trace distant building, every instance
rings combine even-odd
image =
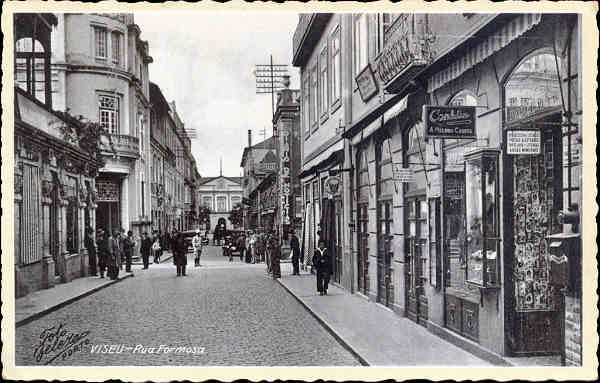
[[[223,176],[222,173],[216,177],[205,177],[200,180],[198,184],[197,199],[199,206],[206,206],[211,210],[209,223],[211,232],[213,232],[219,218],[225,218],[227,223],[227,230],[232,228],[229,216],[232,209],[235,205],[242,202],[242,197],[243,193],[241,177],[231,177]]]

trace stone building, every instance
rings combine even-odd
[[[242,202],[243,189],[241,177],[231,177],[223,176],[222,171],[218,177],[204,177],[200,179],[197,195],[197,200],[200,206],[206,206],[211,210],[209,222],[211,233],[221,218],[225,219],[228,230],[232,228],[231,224],[228,219],[231,211],[234,206]],[[235,229],[241,229],[236,227]]]
[[[581,210],[581,149],[580,32],[580,16],[571,14],[327,14],[302,14],[294,38],[294,65],[301,67],[302,94],[303,168],[301,175],[309,217],[320,219],[324,178],[329,176],[332,153],[343,149],[340,163],[343,186],[341,235],[343,247],[335,249],[337,268],[336,283],[424,326],[435,333],[490,360],[565,353],[561,348],[560,316],[574,307],[570,318],[576,317],[581,278],[574,282],[564,306],[551,276],[549,240],[558,234],[580,242],[580,237],[559,221],[559,211],[569,208],[572,214]],[[449,120],[465,124],[465,130],[440,129]],[[577,365],[577,335],[569,350],[570,360]],[[532,144],[522,153],[517,138],[526,135]],[[306,237],[315,240],[315,228]],[[577,249],[573,259],[582,258]]]
[[[51,42],[51,28],[57,28],[64,21],[51,14],[20,13],[14,15],[15,35],[14,144],[14,232],[15,292],[17,297],[88,275],[88,262],[87,251],[84,246],[84,231],[86,227],[93,227],[96,220],[97,202],[95,179],[102,164],[97,151],[99,143],[90,134],[89,126],[70,116],[53,110],[53,94],[50,81],[52,49]]]
[[[53,95],[56,109],[97,122],[110,133],[103,141],[104,147],[103,158],[106,164],[100,169],[96,182],[98,193],[96,227],[111,231],[124,229],[131,230],[138,236],[151,229],[151,179],[150,174],[151,154],[149,121],[150,116],[148,66],[152,61],[147,42],[141,39],[141,29],[135,24],[133,14],[73,14],[65,13],[56,15],[59,24],[54,28],[52,41]]]

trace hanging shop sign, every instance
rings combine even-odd
[[[538,130],[507,130],[507,154],[512,155],[539,155],[541,152],[541,132]]]
[[[415,178],[414,176],[414,172],[409,168],[404,168],[403,169],[402,164],[393,163],[392,166],[393,174],[393,178],[395,182],[409,183],[414,182]]]
[[[335,176],[331,176],[327,178],[326,184],[329,195],[330,193],[333,197],[339,193],[339,189],[341,184],[341,181],[339,177]]]
[[[423,105],[423,120],[425,123],[425,138],[443,138],[466,139],[476,139],[476,108],[473,106],[445,106]]]
[[[365,102],[376,94],[378,90],[377,81],[376,83],[375,77],[370,65],[367,65],[356,77],[356,81],[360,93],[361,99]]]

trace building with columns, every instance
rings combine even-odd
[[[210,216],[210,230],[213,231],[217,224],[220,218],[225,218],[227,225],[227,229],[232,229],[231,224],[228,219],[232,208],[237,204],[242,202],[243,189],[242,188],[242,177],[233,177],[223,176],[221,171],[219,177],[204,177],[200,180],[197,195],[197,200],[199,205],[208,207],[211,211]]]
[[[32,14],[15,14],[15,95],[14,134],[15,142],[14,165],[14,233],[15,293],[17,297],[88,275],[88,262],[87,251],[84,246],[84,228],[94,226],[97,206],[97,197],[95,191],[95,178],[102,163],[98,150],[98,141],[90,140],[84,125],[70,116],[53,110],[53,97],[50,78],[52,50],[51,43],[51,28],[58,28],[62,20],[51,14]]]
[[[151,229],[150,134],[149,124],[150,116],[148,66],[152,61],[147,42],[141,39],[141,30],[135,23],[133,14],[65,14],[56,14],[58,23],[53,32],[52,72],[54,105],[56,109],[97,122],[109,133],[103,140],[103,157],[106,163],[100,170],[96,182],[98,198],[97,202],[96,227],[111,231],[118,230],[133,230],[135,236]]]

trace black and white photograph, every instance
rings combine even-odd
[[[232,379],[367,379],[367,374],[400,380],[412,377],[461,380],[478,371],[479,378],[596,379],[598,369],[595,148],[597,28],[594,18],[598,5],[566,1],[547,9],[530,3],[504,11],[500,3],[488,10],[457,4],[452,8],[411,8],[404,4],[360,4],[337,9],[334,4],[243,4],[237,8],[215,3],[214,8],[186,5],[74,4],[63,9],[55,4],[3,5],[2,158],[2,330],[4,378],[43,379],[162,381],[185,378],[197,381],[229,374]]]

